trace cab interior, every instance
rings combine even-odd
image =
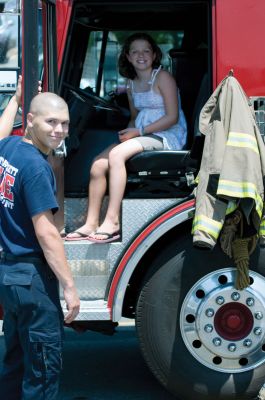
[[[66,140],[67,155],[65,160],[64,177],[65,197],[86,197],[89,178],[89,172],[92,161],[100,152],[112,143],[118,143],[118,131],[126,127],[130,117],[126,92],[126,80],[118,73],[118,58],[121,47],[126,37],[135,32],[147,32],[156,40],[163,53],[162,67],[171,72],[175,78],[180,92],[183,110],[187,121],[188,131],[188,138],[185,148],[180,151],[147,151],[133,157],[127,163],[128,180],[125,197],[183,197],[190,193],[192,177],[198,168],[202,146],[202,141],[198,128],[199,112],[211,93],[211,21],[209,1],[180,1],[91,1],[80,1],[75,3],[60,79],[60,93],[66,100],[69,106],[71,122],[69,136]]]

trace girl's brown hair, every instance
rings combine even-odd
[[[122,76],[133,80],[136,76],[135,70],[131,63],[128,61],[127,56],[129,53],[131,44],[136,40],[144,40],[148,42],[156,56],[152,64],[152,68],[156,68],[160,66],[162,57],[162,51],[151,36],[145,33],[139,32],[141,33],[135,33],[131,35],[126,39],[119,57],[118,64],[119,68],[119,72]]]

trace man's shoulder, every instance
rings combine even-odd
[[[8,152],[10,156],[10,162],[12,162],[18,167],[21,172],[23,171],[25,176],[33,176],[45,172],[51,168],[48,162],[41,152],[33,145],[24,141],[20,137],[20,140],[17,146],[14,142],[14,146],[10,146],[14,151]],[[1,156],[1,149],[0,154]]]
[[[51,169],[50,165],[46,158],[44,158],[42,154],[33,146],[30,147],[32,148],[24,148],[24,145],[23,148],[22,152],[24,160],[23,161],[23,165],[25,169],[30,170],[31,170],[31,173],[36,172],[41,172],[46,171]]]
[[[9,136],[2,139],[0,139],[0,147],[1,147],[9,143],[13,143],[12,144],[16,143],[21,142],[22,139],[21,136],[13,135],[11,136]]]
[[[38,149],[37,147],[32,144],[22,140],[21,143],[20,151],[23,155],[24,163],[27,163],[31,165],[34,165],[34,163],[40,165],[44,165],[48,164],[47,160],[44,156]]]

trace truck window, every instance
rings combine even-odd
[[[16,90],[16,86],[20,65],[19,49],[20,39],[20,6],[19,1],[10,0],[5,2],[0,2],[0,115],[2,114],[10,99]],[[15,126],[21,124],[21,113],[18,113],[15,121]]]
[[[117,62],[121,47],[126,37],[134,32],[119,32],[109,32],[104,57],[104,61],[102,79],[100,85],[99,95],[104,97],[110,92],[123,92],[125,89],[125,78],[119,75]],[[101,54],[103,41],[103,35],[102,31],[90,31],[87,49],[79,87],[84,90],[87,87],[91,88],[96,93],[96,88]],[[163,53],[162,64],[164,69],[172,71],[172,65],[169,54],[171,48],[180,49],[182,45],[184,34],[184,30],[173,32],[149,32],[151,34],[159,45]]]
[[[13,95],[16,89],[16,85],[18,76],[21,72],[21,41],[22,37],[21,32],[21,17],[20,0],[10,0],[0,4],[0,115],[2,114],[10,99]],[[42,29],[42,25],[41,2],[39,2],[38,20],[39,58],[39,70],[38,72],[39,78],[41,81],[43,69],[43,50]],[[20,108],[17,114],[14,125],[15,128],[21,127],[22,123],[22,112]]]
[[[18,15],[13,15],[9,13],[1,13],[0,16],[0,67],[17,68],[19,63],[18,56],[18,35],[17,35],[19,23],[19,19]]]
[[[102,32],[91,32],[89,36],[88,44],[81,78],[80,85],[79,87],[82,89],[89,87],[95,91],[96,87],[97,75],[99,64],[99,60],[102,44]]]

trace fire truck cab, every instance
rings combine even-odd
[[[81,311],[72,327],[112,332],[122,316],[135,319],[138,336],[144,359],[157,379],[180,400],[250,399],[255,397],[265,378],[265,309],[264,250],[259,245],[251,257],[250,275],[251,285],[242,291],[235,290],[235,266],[217,244],[213,251],[202,251],[192,246],[191,226],[195,204],[193,193],[195,177],[199,169],[203,143],[198,124],[200,110],[218,84],[229,72],[234,74],[252,101],[260,131],[264,136],[265,88],[265,57],[263,33],[264,0],[201,0],[44,0],[39,4],[42,8],[43,70],[44,90],[57,91],[68,103],[71,118],[69,136],[51,158],[58,184],[58,198],[62,208],[58,218],[58,228],[70,233],[85,222],[90,167],[93,160],[108,145],[118,142],[118,131],[126,127],[130,116],[126,93],[126,82],[118,73],[117,59],[124,40],[132,32],[147,32],[152,35],[163,51],[163,66],[174,75],[179,89],[188,128],[188,141],[182,151],[148,151],[133,157],[127,163],[128,180],[121,210],[121,239],[114,243],[96,244],[85,240],[65,242],[65,248],[81,300]],[[33,93],[32,83],[37,81],[40,56],[33,42],[38,35],[38,1],[23,0],[23,38],[24,114]],[[106,195],[102,209],[102,219],[109,199]],[[26,24],[31,15],[31,24]]]

